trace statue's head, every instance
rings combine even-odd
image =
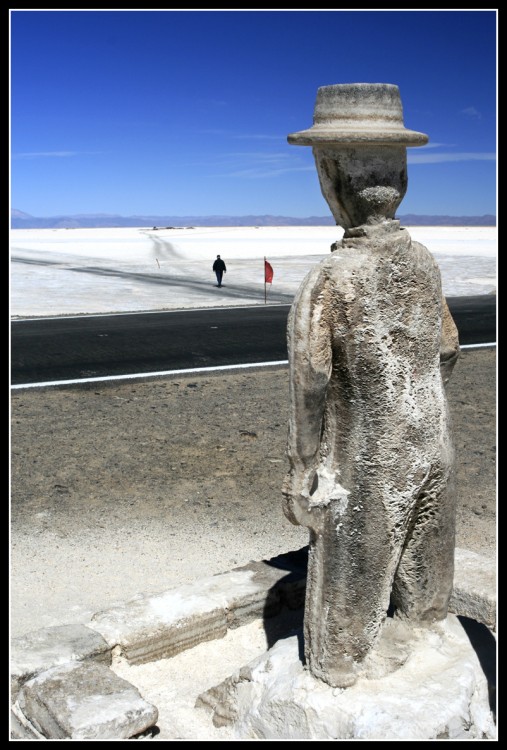
[[[364,224],[375,224],[393,217],[407,190],[407,170],[406,147],[424,145],[428,140],[427,135],[404,128],[400,93],[397,85],[359,83],[325,86],[318,89],[314,113],[314,123],[312,128],[288,135],[288,142],[295,145],[308,145],[312,146],[322,192],[338,225],[346,229]]]

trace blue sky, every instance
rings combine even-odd
[[[323,85],[360,82],[394,83],[400,87],[405,127],[429,134],[429,146],[408,149],[409,187],[398,213],[471,216],[497,212],[497,9],[483,10],[348,11],[314,10],[152,10],[10,10],[10,85],[11,207],[39,217],[72,214],[168,215],[179,216],[242,215],[331,216],[320,190],[311,148],[288,145],[287,134],[311,126],[317,89]]]

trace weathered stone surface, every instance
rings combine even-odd
[[[253,562],[241,568],[237,568],[228,573],[206,579],[201,584],[201,588],[208,596],[217,597],[221,601],[226,613],[227,627],[233,629],[246,624],[256,619],[264,617],[269,618],[279,613],[282,605],[280,588],[276,587],[279,579],[283,577],[278,571],[270,569],[266,564]]]
[[[449,604],[449,612],[475,620],[492,630],[496,631],[497,588],[496,561],[494,557],[479,554],[456,546],[454,558],[454,583],[452,595]],[[291,609],[297,609],[304,606],[308,557],[308,546],[261,562],[253,562],[234,570],[250,570],[257,574],[256,581],[263,581],[267,591],[273,586],[281,590],[281,604]]]
[[[112,660],[111,651],[107,643],[101,635],[94,630],[84,625],[64,625],[37,630],[12,640],[11,646],[11,700],[15,700],[21,685],[29,679],[52,667],[72,661],[82,661],[89,660],[109,665]]]
[[[154,596],[138,596],[121,606],[95,614],[89,625],[102,635],[112,649],[119,647],[122,654],[130,664],[140,664],[172,656],[201,642],[223,637],[227,631],[226,614],[221,602],[206,595],[200,584],[182,586]]]
[[[497,588],[496,571],[496,559],[479,555],[469,550],[456,548],[455,555],[455,563],[454,586],[449,605],[450,612],[468,617],[485,625],[492,631],[496,631]]]
[[[311,128],[288,135],[288,142],[294,145],[317,146],[355,144],[402,144],[406,146],[421,146],[428,142],[428,135],[408,129],[404,127],[402,105],[398,86],[393,84],[371,83],[350,83],[323,86],[318,89],[314,110],[313,124]]]
[[[118,646],[129,663],[138,664],[172,656],[203,641],[221,638],[226,634],[228,628],[238,627],[260,617],[271,617],[280,611],[282,593],[277,584],[283,585],[284,573],[264,563],[259,563],[176,588],[155,596],[137,597],[124,605],[94,615],[89,625],[102,635],[112,649]]]
[[[196,706],[211,711],[215,726],[231,726],[237,739],[355,739],[370,740],[495,739],[496,729],[488,698],[487,682],[476,655],[465,632],[453,614],[444,621],[427,628],[415,628],[400,621],[387,620],[380,640],[363,665],[363,672],[354,685],[345,689],[333,688],[311,675],[301,662],[300,635],[277,641],[273,648],[197,699]]]
[[[70,662],[46,671],[24,684],[18,696],[18,708],[41,735],[49,739],[128,739],[155,725],[158,718],[158,709],[144,700],[136,688],[101,664]]]
[[[167,632],[166,623],[158,621],[161,632],[151,633],[155,643],[174,654],[201,641],[206,633],[210,635],[209,622],[199,631],[205,613],[217,608],[225,614],[216,638],[221,638],[226,628],[249,622],[254,616],[268,618],[272,612],[272,592],[278,591],[277,604],[290,608],[299,597],[299,606],[304,600],[308,547],[269,560],[251,563],[228,573],[211,577],[194,586],[185,586],[166,593],[171,598],[177,591],[180,595],[171,601],[173,614],[181,613],[181,597],[189,596],[184,617],[174,617]],[[113,637],[110,643],[90,627],[71,625],[37,631],[14,641],[12,650],[14,698],[23,683],[35,675],[69,661],[92,659],[111,663],[111,650],[116,643]],[[495,560],[461,549],[455,549],[455,587],[450,606],[452,611],[483,624],[492,629],[496,621]],[[157,596],[143,629],[138,616],[130,620],[128,606],[122,612],[121,622],[115,622],[131,652],[132,663],[143,663],[138,650],[146,647],[150,628],[154,626],[154,611],[161,608],[161,599]],[[235,696],[238,675],[233,675],[224,683],[201,696],[201,704],[213,709],[215,725],[230,724],[236,717]],[[15,702],[11,722],[11,738],[16,739],[37,739],[45,738]],[[250,680],[251,668],[248,664],[241,672],[241,681]],[[394,654],[403,653],[403,641],[394,645]],[[492,674],[491,701],[495,700],[495,680]],[[156,649],[150,647],[153,658],[158,658]],[[111,626],[117,615],[110,611]],[[138,601],[148,605],[148,600],[139,597]],[[135,642],[138,635],[142,638],[140,645]],[[449,731],[456,731],[453,723]],[[196,600],[196,590],[201,596]]]
[[[11,739],[46,739],[31,723],[23,714],[15,702],[11,707],[11,712],[10,735]]]
[[[423,145],[428,136],[404,129],[398,86],[360,83],[321,87],[318,92],[312,128],[289,136],[289,143],[312,146],[321,190],[337,223],[346,229],[342,240],[332,245],[332,253],[308,272],[293,301],[287,323],[290,398],[287,452],[290,467],[283,485],[284,513],[292,523],[310,528],[304,624],[305,657],[312,675],[335,687],[346,688],[355,682],[384,622],[389,603],[414,626],[445,619],[452,591],[455,537],[454,448],[445,388],[459,354],[458,333],[443,295],[439,268],[429,250],[413,240],[394,217],[407,189],[407,145]]]
[[[307,547],[301,550],[287,553],[268,560],[252,562],[235,569],[231,572],[244,572],[252,575],[252,584],[256,586],[256,591],[246,596],[243,594],[231,600],[228,605],[228,624],[231,628],[240,626],[260,617],[269,618],[278,614],[284,605],[289,609],[298,609],[304,605],[306,583]]]
[[[229,628],[235,628],[261,617],[269,618],[279,613],[283,604],[292,609],[302,605],[304,598],[305,576],[299,552],[280,556],[272,561],[255,562],[223,574],[209,577],[193,584],[184,585],[154,596],[139,596],[121,606],[95,614],[88,626],[101,634],[111,649],[118,648],[130,664],[139,664],[170,657],[203,641],[222,638]]]
[[[445,618],[453,580],[455,500],[452,490],[453,450],[445,388],[440,369],[441,322],[444,311],[438,269],[430,253],[394,222],[362,228],[358,236],[347,236],[328,258],[317,265],[302,284],[289,314],[288,333],[291,399],[288,447],[290,470],[284,485],[285,511],[288,519],[311,529],[305,612],[305,646],[313,674],[335,686],[344,687],[353,683],[358,666],[373,644],[391,597],[406,616],[415,622]]]

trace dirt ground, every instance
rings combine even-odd
[[[288,415],[288,369],[282,367],[197,375],[13,391],[11,402],[11,626],[13,636],[41,627],[84,620],[91,613],[140,593],[151,593],[227,570],[255,559],[264,559],[307,544],[307,530],[290,525],[281,511],[281,487],[287,464],[284,456]],[[457,545],[484,554],[496,556],[496,348],[463,350],[448,387],[456,447]]]

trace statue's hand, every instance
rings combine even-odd
[[[306,526],[316,531],[322,528],[327,510],[332,502],[334,511],[343,512],[347,505],[349,492],[339,483],[339,471],[330,469],[322,465],[317,466],[299,467],[292,467],[285,479],[282,490],[284,498],[283,509],[285,515],[293,524]]]
[[[320,512],[321,508],[312,503],[312,497],[318,487],[319,481],[318,473],[315,467],[311,466],[306,468],[292,468],[287,475],[282,488],[282,492],[284,497],[283,510],[285,515],[291,523],[315,528],[320,518]]]

